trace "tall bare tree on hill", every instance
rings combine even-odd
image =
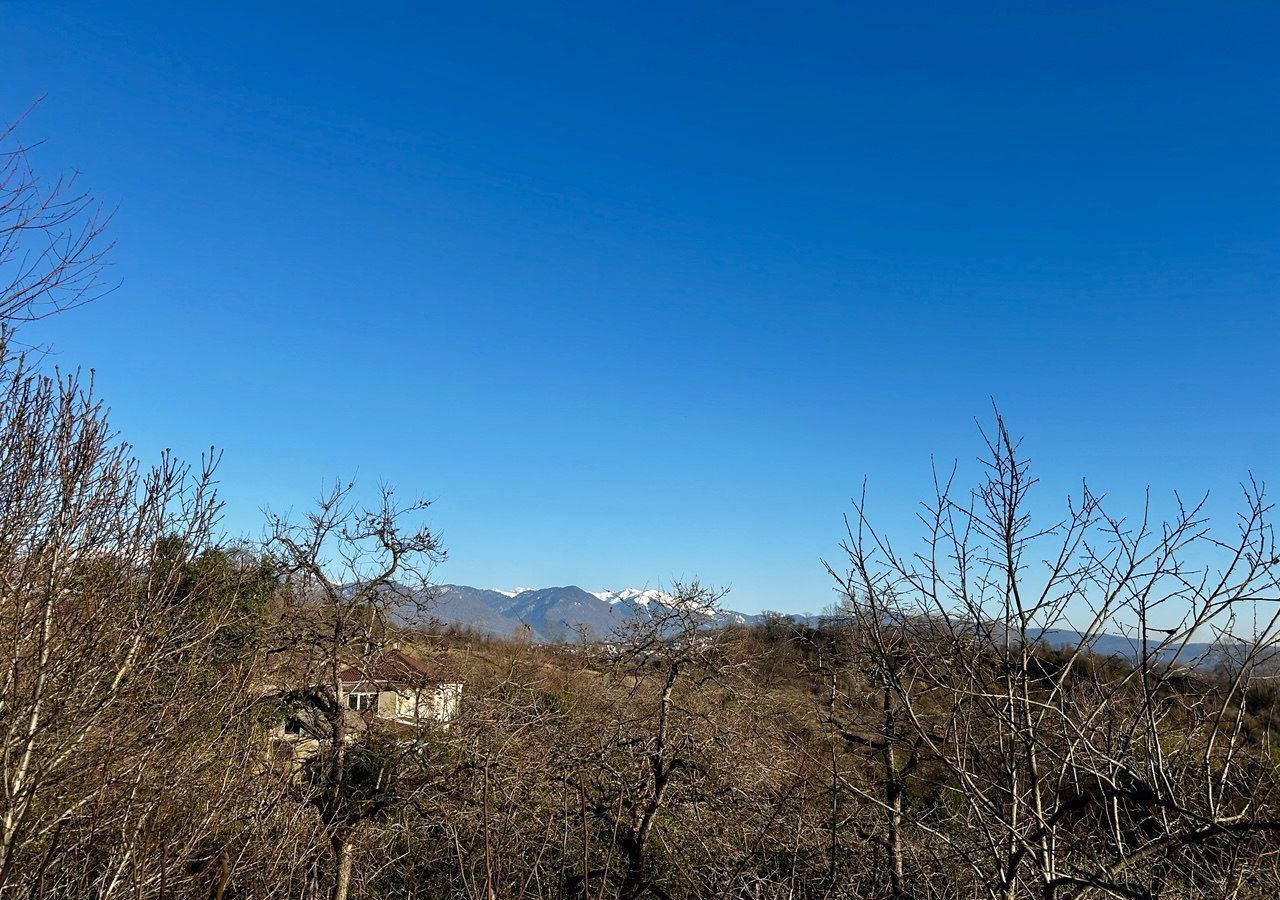
[[[207,570],[218,552],[211,535],[219,507],[213,490],[214,453],[193,469],[166,454],[155,466],[143,467],[111,428],[92,382],[77,373],[40,373],[12,349],[10,326],[85,303],[104,293],[105,215],[72,176],[44,182],[32,168],[29,149],[11,127],[0,132],[0,895],[108,897],[128,891],[140,895],[200,877],[187,867],[211,838],[216,818],[202,802],[231,802],[251,744],[243,728],[245,673],[225,637],[252,631],[239,600],[239,563],[224,554],[220,582],[190,576],[200,559]],[[210,728],[223,738],[219,754],[207,750]],[[165,789],[177,780],[188,788],[181,795]]]
[[[299,523],[279,515],[270,515],[267,549],[281,564],[284,579],[274,611],[272,638],[283,659],[277,674],[282,697],[315,713],[311,723],[319,729],[323,752],[314,762],[316,778],[308,799],[317,811],[327,836],[332,861],[331,897],[344,900],[349,890],[357,829],[398,800],[395,761],[374,757],[368,742],[355,743],[352,714],[343,701],[340,676],[348,666],[364,667],[383,653],[390,640],[388,628],[397,617],[420,618],[430,601],[430,570],[446,556],[438,536],[418,520],[430,505],[426,500],[400,504],[391,488],[382,487],[374,504],[366,508],[355,501],[355,484],[338,482]]]
[[[844,544],[847,567],[839,576],[847,614],[869,654],[894,725],[875,734],[872,746],[939,767],[936,803],[900,810],[890,794],[881,804],[916,843],[948,857],[994,900],[1023,897],[1152,896],[1166,889],[1187,896],[1230,896],[1248,875],[1246,847],[1270,840],[1280,826],[1280,785],[1263,730],[1253,724],[1248,702],[1280,632],[1280,556],[1268,518],[1271,508],[1261,484],[1247,483],[1234,535],[1211,530],[1202,503],[1179,504],[1171,521],[1157,522],[1146,509],[1133,521],[1114,516],[1086,486],[1059,520],[1034,524],[1028,498],[1037,480],[999,415],[987,439],[986,478],[972,494],[957,497],[949,480],[940,481],[935,499],[920,510],[925,539],[909,553],[875,529],[861,500]],[[1127,648],[1109,659],[1098,643],[1106,634],[1128,634]],[[1212,676],[1196,648],[1206,642],[1225,667],[1226,677]]]

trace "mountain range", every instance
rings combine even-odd
[[[524,633],[541,642],[574,641],[581,633],[590,638],[606,638],[629,620],[648,615],[653,608],[669,602],[670,595],[659,590],[634,588],[590,592],[574,585],[542,588],[489,589],[453,584],[435,586],[425,614],[405,610],[399,618],[407,624],[418,624],[425,620],[466,627],[502,638]],[[1090,642],[1095,653],[1105,656],[1135,657],[1139,651],[1139,642],[1133,638],[1110,634],[1099,634]],[[1204,664],[1220,660],[1230,647],[1212,643],[1192,643],[1178,657],[1184,662]],[[1047,645],[1068,648],[1080,641],[1081,634],[1067,629],[1048,629],[1039,635]],[[759,624],[765,620],[765,615],[725,610],[707,624]],[[817,625],[818,616],[794,616],[795,620]]]
[[[577,586],[539,588],[485,589],[462,585],[447,584],[435,587],[427,616],[442,623],[462,625],[497,636],[512,636],[527,629],[536,640],[556,642],[575,639],[581,630],[591,637],[604,638],[630,619],[644,616],[652,606],[665,604],[671,596],[659,590],[634,588],[589,592]],[[760,616],[725,610],[718,618],[717,624],[751,624],[760,620]]]

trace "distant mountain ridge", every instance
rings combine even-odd
[[[430,621],[467,627],[499,637],[509,637],[524,633],[542,642],[576,641],[582,633],[589,638],[604,639],[629,620],[650,615],[653,609],[669,602],[671,594],[652,588],[632,588],[591,592],[574,585],[541,588],[487,589],[455,584],[436,585],[424,613],[404,607],[398,618],[407,625]],[[1098,634],[1089,641],[1091,650],[1099,655],[1133,658],[1139,654],[1140,642],[1133,638],[1114,634]],[[1192,665],[1211,665],[1227,658],[1233,653],[1230,644],[1190,643],[1178,655],[1179,661]],[[1083,639],[1081,634],[1073,630],[1053,628],[1038,633],[1037,639],[1047,646],[1063,649],[1074,647]],[[756,625],[766,621],[766,615],[725,610],[709,624]],[[794,615],[794,620],[816,626],[819,616]],[[1165,651],[1160,656],[1170,662],[1175,654]]]
[[[576,639],[584,631],[588,637],[604,638],[630,619],[647,615],[650,610],[667,602],[671,595],[656,589],[631,588],[590,592],[575,585],[541,588],[498,589],[446,584],[435,587],[425,618],[468,627],[497,636],[510,637],[527,629],[536,640],[557,642]],[[717,623],[751,624],[760,620],[760,616],[725,610]],[[408,623],[420,616],[406,612],[400,617]]]

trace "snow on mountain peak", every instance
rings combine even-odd
[[[593,593],[595,597],[611,605],[615,605],[621,602],[628,602],[640,606],[646,606],[652,602],[665,605],[670,601],[671,595],[655,589],[627,588],[619,591],[606,590]]]
[[[501,594],[510,598],[534,589],[525,587],[518,587],[514,589],[490,588],[493,592]]]

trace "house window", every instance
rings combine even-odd
[[[377,693],[350,693],[347,698],[347,708],[361,712],[377,709]]]

